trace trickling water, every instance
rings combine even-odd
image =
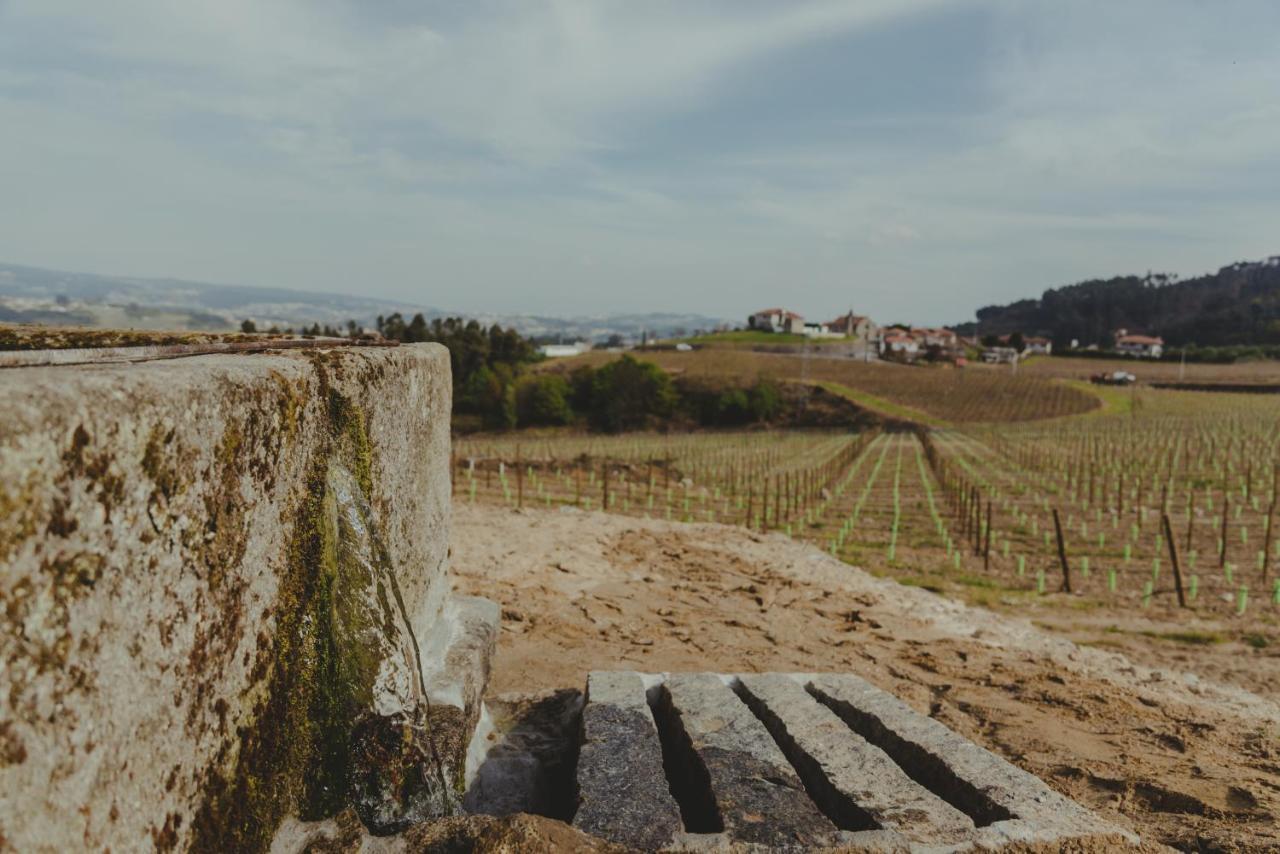
[[[456,802],[428,730],[429,707],[424,687],[418,646],[399,590],[390,556],[377,534],[370,505],[353,473],[336,461],[328,467],[324,502],[325,572],[331,574],[331,618],[337,683],[345,694],[352,726],[351,743],[350,797],[363,822],[375,833],[393,833],[417,822],[456,811]]]

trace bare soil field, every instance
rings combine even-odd
[[[1023,620],[960,604],[926,590],[874,577],[808,545],[735,527],[641,519],[572,509],[518,510],[455,503],[452,564],[459,589],[499,600],[505,613],[491,690],[496,693],[582,686],[591,669],[758,671],[839,671],[856,673],[1032,773],[1106,818],[1139,832],[1145,840],[1186,850],[1251,851],[1280,849],[1280,706],[1241,687],[1275,690],[1275,654],[1220,645],[1194,650],[1139,631],[1110,632],[1090,614],[1066,625],[1058,607],[1031,618],[1094,643],[1079,645]],[[1095,643],[1098,634],[1114,640],[1125,656]],[[1207,672],[1227,686],[1185,671]]]

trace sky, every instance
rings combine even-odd
[[[970,319],[978,306],[1018,299],[1085,278],[1157,270],[1189,276],[1280,252],[1280,4],[1270,0],[598,0],[217,0],[0,0],[0,260],[58,269],[354,293],[461,311],[575,315],[635,311],[697,312],[741,321],[754,309],[780,305],[821,320],[852,308],[884,322],[942,323]]]

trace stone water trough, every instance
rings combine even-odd
[[[385,833],[459,808],[499,615],[494,603],[452,594],[448,577],[451,379],[447,351],[438,345],[281,347],[263,353],[180,348],[11,354],[0,365],[0,597],[5,616],[0,651],[0,850],[264,850],[285,818],[319,819],[351,806],[369,828]]]
[[[483,700],[499,622],[495,604],[451,592],[448,569],[451,387],[448,354],[439,345],[364,346],[332,341],[11,354],[0,359],[0,737],[0,851],[137,850],[254,851],[421,851],[422,829],[525,812],[559,819],[538,850],[590,845],[621,850],[789,850],[819,848],[874,851],[1101,850],[1137,842],[1028,775],[856,677],[825,674],[592,674],[585,688]]]

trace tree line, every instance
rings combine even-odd
[[[764,377],[748,385],[731,385],[704,378],[672,377],[658,366],[625,355],[598,368],[582,365],[568,371],[532,371],[532,367],[543,359],[532,339],[496,324],[488,326],[458,317],[427,319],[420,312],[407,321],[399,312],[376,318],[376,331],[385,338],[406,343],[435,342],[448,348],[452,370],[454,427],[461,431],[570,426],[601,432],[698,426],[730,427],[770,421],[782,413],[783,399],[778,385]],[[302,334],[353,337],[364,331],[352,320],[343,329],[317,324],[302,329]],[[241,330],[256,333],[256,327],[246,319]]]
[[[1027,299],[1001,306],[987,306],[976,311],[977,322],[956,327],[961,334],[1000,335],[1015,332],[1049,336],[1056,350],[1066,350],[1074,339],[1082,346],[1096,344],[1108,348],[1117,329],[1162,336],[1169,346],[1203,349],[1207,359],[1223,358],[1229,351],[1222,348],[1272,348],[1280,345],[1280,258],[1261,262],[1243,262],[1230,265],[1214,273],[1182,280],[1163,274],[1096,279],[1045,291],[1039,299]]]

